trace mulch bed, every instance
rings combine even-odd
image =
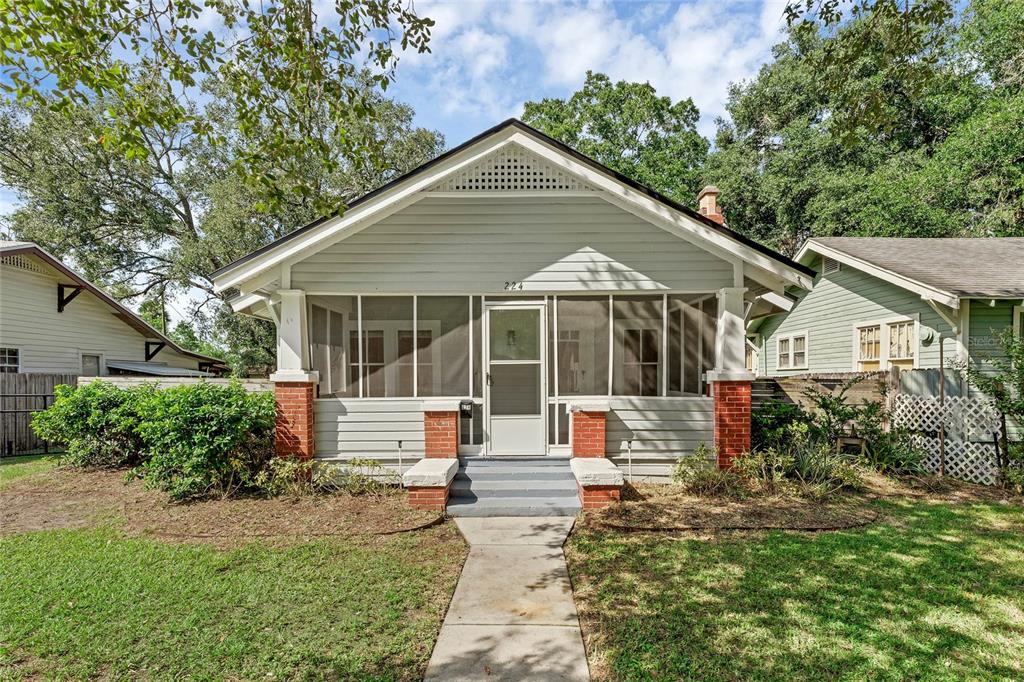
[[[200,542],[224,547],[239,546],[258,539],[280,544],[294,544],[320,537],[344,536],[370,543],[383,536],[433,526],[443,521],[443,515],[410,509],[404,493],[354,496],[343,494],[289,498],[248,497],[180,503],[169,502],[164,493],[145,489],[139,480],[125,481],[125,473],[118,471],[86,471],[68,468],[60,468],[16,481],[0,492],[0,536],[31,531],[64,528],[82,528],[110,522],[129,535],[175,542]]]
[[[898,480],[868,473],[865,478],[866,489],[862,492],[837,494],[823,502],[790,495],[754,496],[740,499],[691,495],[674,485],[636,483],[625,489],[622,503],[585,515],[584,524],[621,532],[655,532],[775,530],[826,531],[863,527],[877,521],[880,515],[872,500],[899,498],[938,503],[963,503],[1001,501],[1017,505],[1022,501],[997,488],[975,485],[947,478],[927,477]]]
[[[835,530],[864,526],[878,519],[878,513],[861,502],[845,500],[837,503],[818,503],[798,498],[777,496],[740,499],[701,497],[687,494],[674,486],[636,484],[630,499],[617,506],[610,507],[588,516],[588,522],[613,530],[628,532],[751,530],[785,529],[810,531]]]

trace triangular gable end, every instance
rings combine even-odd
[[[472,166],[452,174],[430,188],[428,192],[484,192],[507,191],[545,192],[589,192],[598,190],[581,179],[552,164],[517,144],[505,145]]]

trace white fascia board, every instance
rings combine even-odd
[[[498,132],[425,173],[409,178],[407,182],[365,202],[341,215],[327,221],[298,238],[287,242],[221,275],[214,280],[214,291],[220,292],[256,276],[268,269],[284,263],[290,263],[309,256],[422,199],[425,195],[422,191],[437,183],[444,177],[473,164],[508,143],[512,130],[508,129]]]
[[[801,248],[796,260],[800,263],[809,251],[833,259],[878,278],[910,291],[916,293],[926,300],[932,300],[954,309],[959,309],[959,297],[949,292],[928,285],[849,255],[845,253],[820,244],[811,239]]]
[[[712,251],[732,263],[737,259],[750,263],[782,278],[793,285],[810,289],[812,278],[767,256],[616,180],[576,160],[532,137],[517,131],[510,139],[529,150],[602,190],[600,197],[698,246]]]
[[[758,297],[763,299],[767,302],[781,309],[787,313],[791,311],[795,303],[796,302],[786,296],[774,293],[775,292],[768,292]]]

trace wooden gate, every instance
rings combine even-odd
[[[55,445],[38,438],[31,428],[32,413],[46,409],[53,402],[54,386],[65,384],[73,386],[77,385],[77,376],[73,374],[0,374],[0,455],[5,456],[24,454],[51,452]]]

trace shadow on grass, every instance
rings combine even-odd
[[[603,676],[615,679],[906,679],[1022,679],[1024,667],[1024,509],[1003,504],[954,505],[888,502],[876,505],[885,516],[881,522],[865,529],[815,534],[790,532],[722,533],[709,538],[622,535],[589,529],[572,538],[569,549],[570,567],[592,659]]]

